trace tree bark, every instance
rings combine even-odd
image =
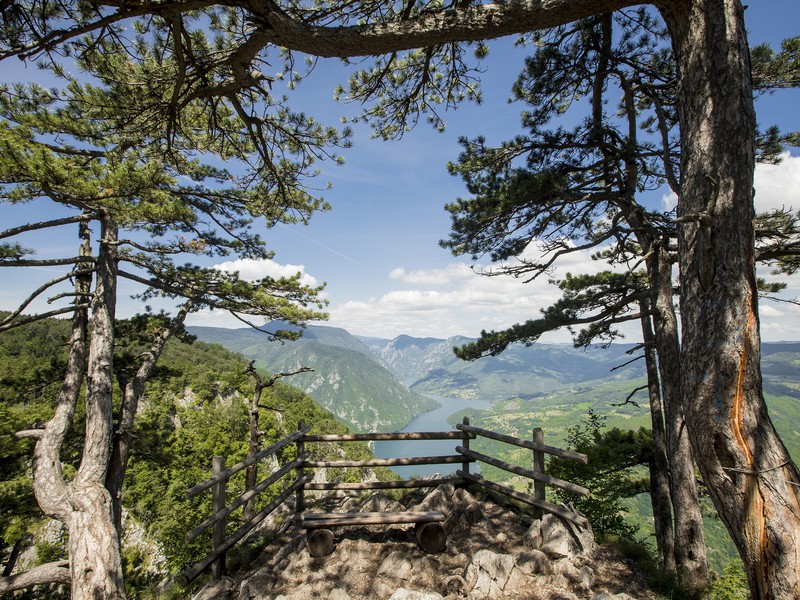
[[[259,405],[264,385],[262,379],[255,371],[251,362],[249,371],[255,379],[255,390],[251,403],[249,421],[249,433],[248,450],[246,456],[248,459],[255,455],[260,449],[260,443],[259,420],[260,412]],[[257,461],[246,467],[245,478],[245,491],[250,491],[257,485],[258,463]],[[245,504],[243,510],[243,521],[251,520],[255,514],[255,498],[250,498]]]
[[[87,373],[86,412],[86,432],[82,459],[75,478],[67,487],[71,509],[69,517],[64,523],[68,526],[72,600],[85,600],[101,598],[105,600],[121,600],[125,598],[120,546],[114,523],[111,495],[105,487],[105,478],[109,462],[113,429],[113,363],[117,260],[116,254],[117,228],[110,217],[101,214],[102,233],[98,251],[96,285],[92,305],[92,325]]]
[[[456,9],[425,11],[409,19],[340,27],[314,26],[296,21],[271,2],[251,2],[249,8],[259,26],[240,50],[236,60],[247,61],[270,43],[321,57],[350,57],[382,54],[454,41],[477,41],[545,29],[572,22],[585,17],[640,4],[634,0],[519,0],[514,2],[498,2],[487,4],[462,4]]]
[[[755,120],[743,9],[738,0],[695,0],[671,3],[663,13],[669,25],[679,69],[678,103],[681,126],[681,197],[678,204],[682,331],[682,380],[685,415],[698,464],[715,505],[742,556],[753,599],[800,598],[800,504],[798,496],[799,473],[770,421],[761,388],[760,342],[754,261],[753,186]]]
[[[670,487],[675,530],[675,558],[679,583],[687,590],[698,591],[706,587],[710,582],[702,516],[696,482],[694,459],[684,413],[681,380],[681,362],[678,326],[673,300],[672,265],[666,239],[651,244],[648,266],[649,275],[654,291],[654,305],[653,318],[666,426],[666,437],[670,468]]]
[[[68,491],[63,477],[60,456],[60,451],[64,440],[73,422],[75,408],[83,385],[88,355],[88,311],[84,308],[76,310],[73,316],[67,364],[54,415],[47,423],[41,437],[35,446],[32,467],[33,488],[37,502],[44,513],[67,524],[71,513]],[[76,305],[86,305],[90,292],[92,277],[91,273],[84,273],[76,276]],[[88,223],[84,222],[80,226],[81,249],[80,256],[84,262],[91,260],[90,237]]]
[[[119,538],[122,533],[122,489],[130,453],[134,419],[145,387],[169,338],[179,329],[194,306],[194,301],[188,300],[181,308],[168,327],[159,333],[146,353],[142,362],[133,377],[123,385],[123,397],[113,441],[108,471],[106,476],[105,485],[111,495],[114,514],[114,524]]]
[[[68,561],[58,561],[37,566],[27,571],[13,575],[0,577],[0,594],[4,594],[38,585],[57,583],[69,583],[70,579],[70,572],[68,566]]]
[[[640,303],[642,316],[641,323],[642,327],[648,387],[653,443],[653,459],[649,465],[651,498],[659,565],[661,572],[672,576],[676,575],[675,547],[675,538],[673,528],[672,503],[669,473],[669,462],[656,354],[654,335],[651,322],[649,302],[645,300]]]

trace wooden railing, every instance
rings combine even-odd
[[[589,490],[573,483],[547,475],[544,471],[544,453],[587,464],[587,455],[543,444],[543,431],[539,428],[533,429],[531,441],[471,426],[467,418],[463,422],[455,426],[463,432],[533,450],[533,469],[524,468],[472,450],[464,446],[457,447],[456,451],[462,455],[534,481],[534,495],[526,494],[507,486],[496,483],[462,469],[456,473],[459,477],[510,497],[544,511],[553,513],[582,527],[586,527],[589,523],[583,516],[565,507],[546,501],[545,485],[551,485],[581,495],[588,495]]]
[[[190,543],[206,530],[213,526],[213,549],[207,556],[189,568],[183,575],[190,583],[209,566],[213,564],[213,574],[216,579],[220,578],[224,570],[225,554],[247,535],[251,530],[279,507],[293,494],[297,494],[297,505],[301,511],[304,506],[303,487],[310,479],[300,467],[311,455],[304,450],[304,437],[310,430],[310,426],[305,426],[301,420],[297,431],[248,458],[226,469],[225,464],[225,457],[214,456],[212,463],[212,477],[194,486],[187,491],[187,498],[191,498],[207,490],[212,489],[212,515],[185,535],[185,542]],[[247,490],[230,503],[226,505],[226,484],[231,477],[246,467],[266,458],[276,455],[278,451],[293,443],[297,446],[296,458],[280,468],[251,490]],[[269,504],[239,527],[229,538],[225,537],[226,528],[225,521],[235,510],[282,479],[292,471],[296,471],[296,476],[293,482],[273,499]]]
[[[303,461],[302,468],[329,468],[342,467],[361,468],[374,467],[417,466],[459,463],[466,469],[474,459],[458,454],[449,455],[383,459],[375,458],[360,460],[318,461]],[[474,434],[447,431],[441,432],[368,433],[332,435],[307,435],[303,438],[308,442],[360,442],[383,441],[446,440],[466,440],[467,445],[470,438],[475,438]],[[426,487],[433,487],[446,483],[455,482],[455,477],[431,479],[418,479],[348,483],[342,482],[320,483],[310,483],[305,485],[306,490],[349,490],[394,489]]]
[[[588,524],[584,517],[567,508],[547,501],[545,489],[549,485],[583,495],[589,494],[587,488],[545,474],[544,453],[585,463],[588,459],[585,455],[544,444],[542,429],[534,429],[530,441],[471,426],[467,417],[456,426],[459,431],[309,435],[310,428],[301,421],[298,430],[247,459],[225,469],[225,457],[214,457],[212,464],[212,477],[187,490],[187,497],[192,498],[207,490],[212,490],[212,515],[186,534],[186,543],[193,541],[203,532],[213,527],[213,550],[184,573],[185,578],[190,582],[212,564],[215,578],[221,577],[224,567],[225,554],[247,535],[251,530],[295,494],[295,511],[298,515],[305,510],[305,491],[394,489],[434,487],[447,483],[475,483],[534,507],[539,511],[548,511],[584,527]],[[462,443],[454,449],[457,454],[404,458],[349,460],[312,460],[310,452],[306,451],[305,443],[404,441],[409,440],[458,440]],[[434,465],[439,464],[460,464],[461,468],[453,476],[424,479],[417,478],[388,481],[337,482],[314,482],[305,469],[328,468],[357,468]],[[226,484],[232,476],[248,466],[273,455],[290,444],[296,445],[296,458],[282,466],[257,485],[226,504]],[[470,440],[481,437],[529,449],[533,452],[533,470],[513,465],[470,448]],[[234,511],[283,479],[285,487],[269,504],[239,527],[230,537],[225,537],[225,521]],[[470,472],[470,463],[481,462],[533,480],[534,495],[523,493]],[[291,484],[285,479],[292,471],[296,472]]]

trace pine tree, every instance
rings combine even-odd
[[[122,487],[129,454],[133,421],[140,397],[168,338],[180,331],[187,313],[203,308],[224,309],[249,324],[255,318],[301,324],[310,319],[324,318],[321,288],[302,284],[300,274],[249,282],[235,274],[184,261],[232,255],[264,260],[273,256],[249,227],[255,218],[271,224],[304,220],[325,204],[302,190],[296,180],[305,167],[282,158],[273,165],[269,156],[261,156],[247,174],[238,178],[229,170],[198,159],[199,152],[216,160],[246,162],[254,148],[242,131],[248,127],[232,113],[227,119],[227,136],[216,137],[205,128],[190,124],[200,116],[188,107],[180,119],[163,127],[145,117],[128,120],[124,103],[141,91],[114,76],[122,71],[121,57],[109,57],[95,73],[103,84],[83,83],[64,75],[68,82],[60,92],[35,86],[5,86],[0,101],[0,200],[11,205],[27,205],[49,218],[0,231],[0,240],[15,240],[31,232],[77,228],[77,253],[43,258],[17,241],[3,241],[0,267],[57,267],[64,273],[42,284],[0,323],[0,331],[21,326],[49,316],[72,314],[72,329],[61,391],[54,413],[43,427],[19,432],[16,437],[36,439],[33,463],[34,492],[42,512],[63,522],[69,531],[69,571],[62,564],[39,566],[25,576],[4,582],[5,590],[54,579],[71,581],[73,598],[121,598],[125,595],[119,544]],[[121,279],[138,284],[143,302],[158,297],[183,302],[174,318],[150,314],[127,332],[148,338],[146,351],[138,361],[115,366],[116,304]],[[60,450],[73,425],[76,407],[83,396],[86,407],[84,446],[76,476],[67,478],[62,470]],[[37,315],[24,314],[31,302],[46,295],[53,308]],[[115,380],[120,386],[122,397],[115,414]],[[297,332],[271,332],[276,336],[296,337]],[[324,131],[319,140],[323,145],[332,140]]]
[[[800,593],[797,557],[800,544],[800,523],[790,507],[796,503],[800,478],[768,416],[761,389],[760,336],[757,315],[758,290],[754,267],[752,198],[756,129],[751,72],[744,11],[740,0],[661,0],[653,4],[667,24],[678,70],[676,108],[681,127],[680,148],[681,197],[678,206],[678,263],[681,274],[682,356],[682,387],[690,436],[715,504],[741,553],[753,597],[797,597]],[[570,0],[507,2],[494,4],[401,2],[397,5],[339,2],[324,7],[294,3],[236,4],[131,1],[120,5],[29,0],[4,5],[0,39],[0,60],[11,57],[59,56],[80,36],[123,39],[122,25],[143,16],[143,23],[167,22],[166,45],[179,66],[162,90],[162,122],[173,122],[187,99],[205,98],[212,109],[217,99],[263,94],[270,81],[257,67],[282,49],[321,57],[398,56],[398,61],[378,70],[361,91],[366,99],[401,93],[411,110],[396,113],[405,121],[414,118],[416,108],[458,99],[466,79],[459,79],[463,44],[542,30],[639,4],[630,0]],[[223,26],[216,55],[194,54],[193,41],[211,26]],[[435,91],[443,77],[455,86]],[[258,126],[247,133],[258,137]]]

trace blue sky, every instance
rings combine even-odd
[[[510,39],[493,42],[482,79],[485,101],[482,105],[466,104],[446,116],[447,132],[439,134],[423,122],[397,142],[371,139],[368,127],[356,126],[352,149],[344,151],[345,165],[322,164],[321,183],[329,181],[334,185],[325,195],[333,210],[315,215],[308,226],[279,226],[262,234],[276,254],[273,263],[220,265],[256,275],[302,271],[310,282],[327,282],[329,325],[343,327],[355,334],[392,338],[400,334],[439,337],[478,334],[481,329],[501,328],[533,316],[558,297],[557,290],[544,281],[523,285],[517,281],[483,277],[472,272],[467,258],[456,258],[437,244],[448,235],[450,223],[444,204],[467,194],[460,180],[448,174],[444,165],[458,156],[457,137],[482,135],[496,143],[517,133],[521,106],[507,103],[511,86],[522,66],[523,51],[512,48]],[[358,107],[338,105],[333,99],[334,85],[346,82],[346,71],[336,62],[320,62],[312,76],[297,89],[300,106],[325,124],[336,124],[340,116],[354,114]],[[763,0],[751,4],[746,11],[751,45],[767,41],[777,46],[783,38],[800,34],[800,4],[795,0]],[[800,153],[796,150],[779,167],[759,168],[756,175],[757,207],[800,206]],[[800,129],[800,89],[759,98],[757,108],[762,125],[777,124],[784,130]],[[800,339],[800,310],[790,304],[762,304],[762,335],[765,340]],[[15,284],[0,291],[0,308],[13,308],[26,293],[29,276],[4,272]],[[193,324],[240,327],[241,323],[216,312],[190,316]],[[560,272],[599,269],[585,256],[575,256]],[[13,67],[2,78],[9,81],[36,74]],[[800,278],[793,278],[784,297],[800,297]],[[119,311],[123,316],[136,310],[135,303],[123,298]],[[11,222],[7,208],[1,208],[3,222]],[[565,334],[554,334],[549,341],[566,341]]]

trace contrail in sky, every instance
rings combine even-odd
[[[302,233],[299,230],[291,228],[287,225],[283,223],[277,223],[280,227],[284,228],[301,237],[331,253],[361,267],[366,268],[366,265],[322,243],[317,240]]]

